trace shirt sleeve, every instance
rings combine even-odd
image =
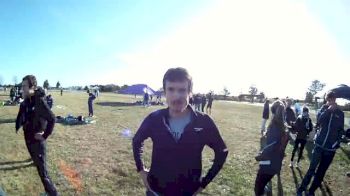
[[[144,120],[133,138],[133,144],[132,142],[133,149],[133,153],[136,166],[138,172],[144,169],[144,164],[142,159],[144,140],[146,140],[149,136],[150,138],[150,127],[151,121],[150,116],[149,116],[144,119]]]
[[[206,138],[207,140],[207,145],[214,151],[215,155],[214,161],[212,166],[211,167],[208,172],[202,180],[201,183],[201,187],[204,188],[212,181],[221,169],[226,160],[228,154],[228,150],[221,136],[217,127],[211,118],[208,115],[208,126]]]
[[[43,100],[45,99],[40,99],[40,106],[41,108],[40,117],[46,120],[47,121],[47,125],[43,135],[43,136],[46,140],[52,132],[54,128],[55,122],[55,116],[54,114],[49,107],[46,101]]]

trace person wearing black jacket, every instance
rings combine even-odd
[[[293,159],[295,154],[299,147],[299,152],[299,153],[297,162],[295,166],[296,167],[298,168],[300,166],[299,163],[301,159],[305,145],[307,141],[307,138],[310,132],[312,131],[313,127],[312,121],[310,117],[309,116],[309,109],[306,107],[304,107],[302,111],[302,115],[299,116],[293,126],[293,128],[296,132],[296,139],[294,144],[294,148],[292,153],[290,167],[293,167],[294,165]],[[299,144],[300,145],[300,149],[299,146]]]
[[[296,115],[293,109],[291,108],[292,104],[292,100],[288,98],[286,100],[286,106],[285,121],[287,124],[288,131],[292,131],[292,126],[294,122],[295,124],[296,119]]]
[[[265,133],[266,125],[266,123],[269,118],[269,101],[267,98],[264,103],[262,119],[261,131],[261,135],[262,137]]]
[[[93,101],[94,101],[96,97],[93,93],[89,93],[88,103],[89,117],[93,117],[94,113],[93,115]]]
[[[44,99],[45,93],[42,88],[37,87],[37,82],[35,76],[31,75],[28,75],[23,78],[22,82],[22,86],[24,101],[21,103],[19,112],[17,116],[16,123],[16,134],[23,125],[24,136],[26,145],[29,153],[34,163],[37,168],[39,175],[44,186],[46,193],[50,196],[54,196],[58,195],[57,191],[55,187],[48,174],[46,163],[46,140],[51,134],[53,130],[55,122],[55,116],[52,112]]]
[[[52,95],[49,95],[46,97],[46,101],[50,109],[52,109],[53,105],[53,100]]]
[[[283,141],[286,136],[284,120],[283,118],[285,111],[285,107],[283,102],[279,100],[272,103],[271,110],[273,115],[269,125],[267,129],[266,138],[266,145],[258,154],[255,158],[259,163],[259,169],[256,177],[254,190],[256,196],[260,196],[264,194],[265,190],[265,187],[270,180],[277,174],[279,174],[282,166],[282,162],[284,155]]]
[[[322,106],[317,116],[317,122],[319,129],[315,136],[315,146],[313,150],[312,157],[310,161],[310,165],[308,170],[304,177],[302,182],[300,186],[297,191],[297,195],[301,196],[303,192],[307,190],[307,187],[313,177],[313,181],[309,189],[308,194],[310,196],[315,195],[316,188],[320,187],[327,170],[332,162],[335,155],[336,151],[340,146],[341,139],[344,133],[344,112],[340,110],[336,103],[336,97],[334,92],[331,91],[326,94],[326,104]]]
[[[207,101],[207,99],[205,95],[202,96],[201,105],[201,111],[204,112],[204,109],[206,105]]]
[[[196,195],[200,192],[211,182],[221,169],[225,161],[229,151],[220,135],[219,131],[212,119],[207,115],[194,110],[188,105],[189,97],[192,91],[192,79],[185,68],[171,68],[165,74],[163,80],[163,87],[165,91],[166,100],[168,108],[155,111],[145,118],[133,139],[133,152],[137,170],[147,190],[146,195],[183,196],[189,196]],[[215,156],[212,166],[204,177],[201,179],[202,169],[202,152],[205,145],[213,149]],[[143,143],[147,138],[151,138],[153,143],[152,157],[151,166],[149,172],[145,167],[142,160],[143,147]]]

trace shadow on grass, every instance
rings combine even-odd
[[[102,106],[118,107],[126,107],[131,106],[135,106],[139,105],[137,103],[133,103],[119,102],[98,102],[95,104]]]
[[[280,174],[277,174],[277,178],[278,190],[278,196],[283,196],[284,195],[283,190],[283,185],[281,179]]]
[[[295,187],[296,192],[299,187],[299,184],[297,176],[293,167],[291,168],[294,182],[295,186]]]
[[[0,171],[16,170],[19,169],[23,168],[30,167],[34,166],[34,162],[33,164],[32,159],[26,159],[28,160],[18,161],[14,161],[0,162]],[[21,165],[18,165],[19,164]]]
[[[312,152],[314,148],[314,143],[310,141],[307,141],[306,146],[305,144],[305,148],[307,152],[308,159],[311,161],[312,157]]]
[[[20,161],[12,161],[0,162],[0,166],[3,165],[15,164],[22,163],[27,163],[32,162],[32,160],[30,157],[29,159]]]
[[[302,171],[298,168],[294,169],[293,167],[291,168],[294,181],[296,190],[297,192],[297,188],[298,189],[300,185],[298,179],[299,178],[301,183],[301,180],[302,182],[304,175],[303,177]],[[299,176],[297,176],[296,172],[294,171],[297,170]]]
[[[322,196],[333,196],[332,192],[327,184],[323,182],[320,187],[319,187],[322,193]]]
[[[0,119],[0,124],[13,123],[17,122],[16,121],[16,119]]]

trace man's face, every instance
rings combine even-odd
[[[35,87],[29,88],[29,84],[27,80],[23,80],[22,83],[22,92],[23,98],[27,98],[31,96],[30,95],[32,92],[33,94],[34,88]]]
[[[165,86],[165,93],[166,101],[169,107],[169,109],[175,112],[180,112],[184,111],[187,107],[189,101],[190,93],[188,87],[188,81],[180,81],[174,82],[166,81]]]
[[[334,98],[328,98],[326,99],[328,104],[329,105],[335,104],[336,99]]]

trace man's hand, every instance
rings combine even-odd
[[[141,170],[139,173],[142,180],[144,184],[147,189],[147,190],[151,190],[151,189],[148,182],[147,178],[148,176],[148,172],[149,174],[148,170],[144,169],[146,170]]]
[[[194,196],[195,196],[202,192],[203,188],[200,187],[193,195]]]
[[[41,133],[36,133],[34,137],[35,139],[40,141],[44,141],[45,139],[43,136],[44,132],[39,132]]]
[[[337,109],[337,104],[330,104],[328,108],[329,110],[334,111],[335,111],[336,107]]]

